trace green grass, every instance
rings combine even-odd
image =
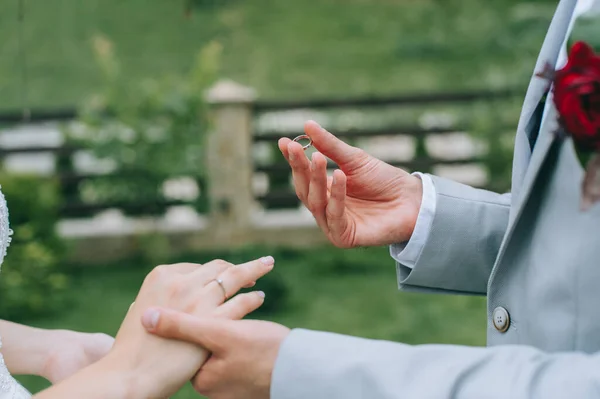
[[[217,257],[239,262],[272,253],[276,259],[276,268],[260,288],[265,290],[272,309],[255,316],[283,323],[288,326],[324,330],[376,339],[385,339],[413,344],[436,343],[448,343],[470,345],[485,345],[485,302],[483,298],[402,293],[397,290],[394,264],[386,248],[362,249],[344,251],[325,247],[305,252],[277,249],[251,249],[228,253],[193,255],[175,260],[187,259],[196,262],[202,262]],[[115,334],[148,269],[136,263],[75,271],[73,279],[73,305],[56,315],[43,319],[27,320],[26,323],[47,328],[68,328],[83,331],[98,331]],[[20,380],[34,392],[46,386],[39,378],[25,377]],[[174,397],[180,399],[198,397],[187,387]],[[275,288],[278,280],[287,287],[287,296],[279,295]]]
[[[262,96],[284,98],[330,95],[342,96],[371,93],[382,93],[464,88],[501,87],[526,84],[557,0],[541,0],[524,3],[512,0],[421,0],[333,0],[273,1],[265,0],[195,1],[200,4],[190,19],[184,18],[182,2],[130,0],[92,0],[77,2],[61,0],[46,0],[42,2],[25,1],[24,43],[29,81],[27,93],[29,104],[36,106],[74,105],[98,89],[102,81],[91,50],[91,38],[100,33],[113,40],[123,63],[124,73],[134,79],[181,73],[189,67],[196,52],[211,40],[218,40],[224,48],[222,75],[256,87]],[[0,23],[0,109],[19,107],[23,93],[21,78],[23,67],[19,51],[17,13],[18,0],[3,0]]]

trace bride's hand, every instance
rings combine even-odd
[[[166,398],[172,395],[196,374],[209,355],[205,349],[193,344],[160,338],[149,334],[140,322],[143,311],[150,307],[167,307],[197,316],[239,319],[256,309],[263,303],[264,293],[252,292],[234,296],[241,288],[249,286],[273,269],[273,257],[267,257],[236,266],[221,260],[213,261],[203,265],[187,263],[156,267],[146,278],[134,303],[130,308],[117,335],[112,349],[106,357],[81,372],[36,396],[38,398],[86,397],[91,398]],[[153,320],[144,320],[145,325],[151,324]],[[154,317],[146,313],[145,317]]]
[[[204,265],[190,264],[180,264],[158,267],[148,275],[115,340],[113,355],[141,376],[142,386],[135,388],[143,390],[145,398],[164,398],[174,393],[193,376],[208,357],[207,351],[191,344],[175,341],[167,341],[148,334],[140,322],[143,311],[149,307],[158,305],[182,311],[190,314],[240,319],[260,306],[263,302],[264,293],[254,292],[234,296],[240,289],[253,283],[272,269],[274,262],[273,257],[266,257],[248,263],[235,266],[225,261],[217,260]]]
[[[101,333],[85,333],[68,330],[49,330],[44,332],[45,345],[48,346],[48,351],[45,357],[40,375],[54,384],[55,384],[69,377],[85,367],[98,361],[106,355],[110,350],[114,342],[114,338],[108,335]]]

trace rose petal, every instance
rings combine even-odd
[[[569,56],[569,60],[571,60],[573,66],[585,66],[589,65],[589,60],[595,56],[592,48],[586,42],[579,41],[574,43],[571,49]]]
[[[554,74],[554,102],[558,111],[561,125],[568,134],[572,136],[579,147],[591,149],[600,148],[600,56],[595,54],[593,48],[584,42],[577,42],[571,48],[566,65]]]

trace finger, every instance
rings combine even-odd
[[[244,286],[243,288],[251,288],[255,286],[256,284],[256,282],[254,281]]]
[[[241,319],[257,309],[264,303],[265,294],[261,291],[251,292],[237,295],[220,306],[215,311],[215,316],[234,320]]]
[[[289,163],[290,162],[289,158],[288,149],[288,145],[293,141],[290,139],[285,137],[278,140],[278,146],[284,157],[288,162]]]
[[[347,179],[345,174],[340,170],[335,170],[332,177],[332,182],[330,190],[330,196],[326,210],[326,215],[330,231],[335,237],[343,237],[347,230],[348,226],[348,221],[346,217],[346,208],[345,204],[346,194],[346,185]]]
[[[363,156],[368,156],[365,152],[357,148],[347,144],[323,128],[317,123],[314,121],[309,121],[305,123],[305,132],[311,139],[314,147],[320,152],[343,168],[352,162],[356,162],[356,158]]]
[[[192,274],[189,278],[194,280],[199,286],[204,286],[208,284],[227,269],[234,265],[226,261],[220,259],[216,259],[205,264],[201,268],[197,268]]]
[[[200,269],[204,266],[202,264],[188,263],[177,263],[175,264],[165,265],[161,265],[157,266],[145,277],[144,284],[149,283],[154,284],[158,282],[163,281],[177,275],[183,275],[192,273]]]
[[[226,300],[234,296],[241,288],[250,283],[257,280],[272,270],[274,263],[274,259],[268,256],[250,262],[226,269],[222,274],[217,277],[223,282],[220,284],[215,280],[205,287],[208,289],[208,298],[204,300],[215,306],[221,305]]]
[[[149,308],[143,313],[141,322],[148,332],[166,338],[184,341],[199,345],[212,352],[218,351],[219,349],[223,348],[229,335],[228,328],[232,321],[214,318],[199,318],[185,313],[163,308]]]
[[[326,208],[328,201],[327,178],[327,159],[321,154],[316,152],[312,154],[311,169],[311,176],[309,186],[307,202],[307,207],[314,216],[319,227],[327,234],[329,233],[328,223],[326,217]]]
[[[305,155],[301,145],[295,142],[290,142],[288,145],[288,150],[289,162],[292,169],[292,174],[293,182],[296,194],[301,201],[306,205],[306,202],[308,195],[310,176],[310,162]]]

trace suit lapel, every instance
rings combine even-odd
[[[531,128],[536,125],[532,119],[537,107],[548,88],[548,82],[542,78],[536,77],[535,73],[541,71],[547,63],[555,65],[567,33],[576,4],[578,0],[562,0],[558,6],[544,42],[534,70],[534,74],[529,85],[517,129],[513,164],[512,185],[512,203],[511,222],[516,220],[522,206],[529,194],[531,183],[535,180],[541,164],[551,143],[547,139],[551,140],[555,135],[549,135],[547,130],[548,125],[545,121],[551,116],[546,113],[538,131],[539,136],[533,151],[530,146]],[[549,95],[547,102],[553,101]],[[532,158],[535,154],[536,163]]]
[[[500,248],[496,263],[491,273],[488,285],[488,296],[493,288],[493,282],[504,254],[529,196],[540,169],[556,136],[554,132],[558,126],[556,110],[554,106],[552,93],[548,94],[547,102],[549,103],[541,124],[535,148],[531,151],[529,144],[527,127],[531,125],[531,119],[538,104],[548,87],[548,83],[534,74],[542,70],[547,61],[552,65],[556,64],[561,48],[567,34],[577,0],[561,0],[551,24],[538,59],[532,79],[529,85],[519,123],[515,144],[515,156],[513,164],[512,201],[511,212],[507,230]]]

